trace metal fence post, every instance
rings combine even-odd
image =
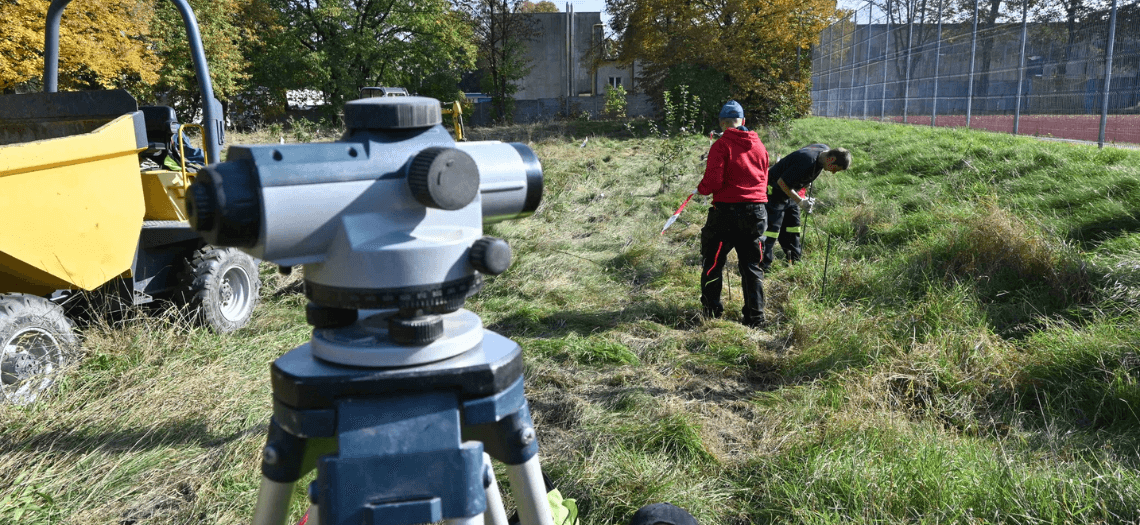
[[[979,5],[979,0],[974,0],[974,9],[972,29],[971,52],[970,58],[968,86],[966,112],[966,127],[970,129],[970,124],[972,107],[975,67]]]
[[[883,75],[880,122],[885,120],[887,84],[887,74],[890,44],[890,24],[891,0],[887,0],[886,25],[884,40],[885,39],[883,59]]]
[[[855,57],[858,16],[858,9],[852,14],[852,28],[850,42],[850,53],[851,59],[850,63],[851,73],[851,81],[848,87],[846,95],[848,114],[848,118],[853,117],[853,95],[855,83],[855,69],[856,62]]]
[[[1103,148],[1105,141],[1105,137],[1108,111],[1109,107],[1109,91],[1112,74],[1113,51],[1117,16],[1117,0],[1112,0],[1110,17],[1108,38],[1106,50],[1105,67],[1106,72],[1104,85],[1101,118],[1099,127],[1098,148]]]
[[[903,123],[908,123],[909,97],[909,91],[911,75],[911,70],[913,47],[913,31],[914,21],[913,4],[908,9],[909,18],[908,29],[908,41],[907,45],[905,79],[904,96]]]
[[[833,92],[836,90],[836,83],[834,83],[834,77],[836,77],[836,36],[833,35],[836,33],[836,25],[832,24],[828,29],[828,116],[839,116],[839,112],[834,106],[836,103],[836,93]]]
[[[862,120],[867,120],[868,90],[869,78],[871,59],[871,45],[872,41],[871,28],[873,24],[873,4],[868,3],[867,7],[868,9],[867,36],[865,49],[866,51],[866,57],[864,66],[863,101],[863,111]]]
[[[942,27],[943,1],[939,0],[938,15],[938,22],[934,76],[934,90],[932,102],[932,110],[931,127],[936,126],[937,109],[939,92],[940,56],[940,52],[942,40]]]
[[[1019,131],[1019,123],[1022,100],[1026,61],[1025,53],[1027,36],[1027,16],[1028,0],[1022,0],[1023,7],[1022,30],[1020,52],[1020,63],[1018,75],[1018,84],[1016,100],[1015,115],[1013,130],[1013,134],[1017,135]]]
[[[811,60],[812,60],[810,76],[811,82],[812,106],[812,114],[824,116],[821,103],[821,77],[820,72],[822,69],[822,56],[820,50],[820,45],[813,46]],[[818,37],[822,42],[822,31]],[[797,60],[799,57],[797,48]]]

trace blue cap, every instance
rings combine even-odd
[[[723,106],[719,114],[719,118],[731,118],[735,119],[744,118],[743,108],[739,103],[734,100],[731,100]]]

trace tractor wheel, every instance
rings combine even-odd
[[[196,252],[189,262],[188,286],[189,304],[196,312],[198,320],[218,333],[232,332],[245,326],[250,319],[259,297],[260,281],[257,262],[250,256],[234,248],[216,248],[208,246]]]
[[[67,361],[77,353],[78,343],[73,324],[67,317],[61,307],[44,298],[22,294],[0,294],[0,402],[24,405],[31,403],[56,381]]]

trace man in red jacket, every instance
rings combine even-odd
[[[722,109],[719,116],[723,135],[710,147],[705,174],[697,189],[698,194],[713,196],[713,203],[701,235],[702,270],[701,279],[701,301],[705,315],[714,318],[721,317],[724,308],[721,300],[723,267],[728,253],[736,249],[742,283],[744,305],[742,322],[751,327],[758,327],[764,324],[764,297],[761,268],[763,235],[766,228],[767,175],[769,160],[767,150],[756,133],[744,127],[745,120],[741,104],[731,100]]]

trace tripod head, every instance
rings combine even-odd
[[[347,131],[340,140],[329,143],[286,145],[232,146],[227,152],[227,162],[212,165],[199,173],[186,201],[190,222],[210,244],[238,247],[251,255],[284,266],[303,265],[308,320],[314,327],[313,354],[330,362],[357,366],[390,367],[436,362],[462,353],[481,343],[483,330],[479,317],[462,309],[465,299],[482,288],[482,274],[498,275],[509,267],[512,253],[506,241],[482,235],[482,225],[531,215],[541,202],[543,180],[540,162],[527,145],[493,141],[456,143],[443,127],[439,101],[423,97],[385,97],[349,101],[344,114]]]

